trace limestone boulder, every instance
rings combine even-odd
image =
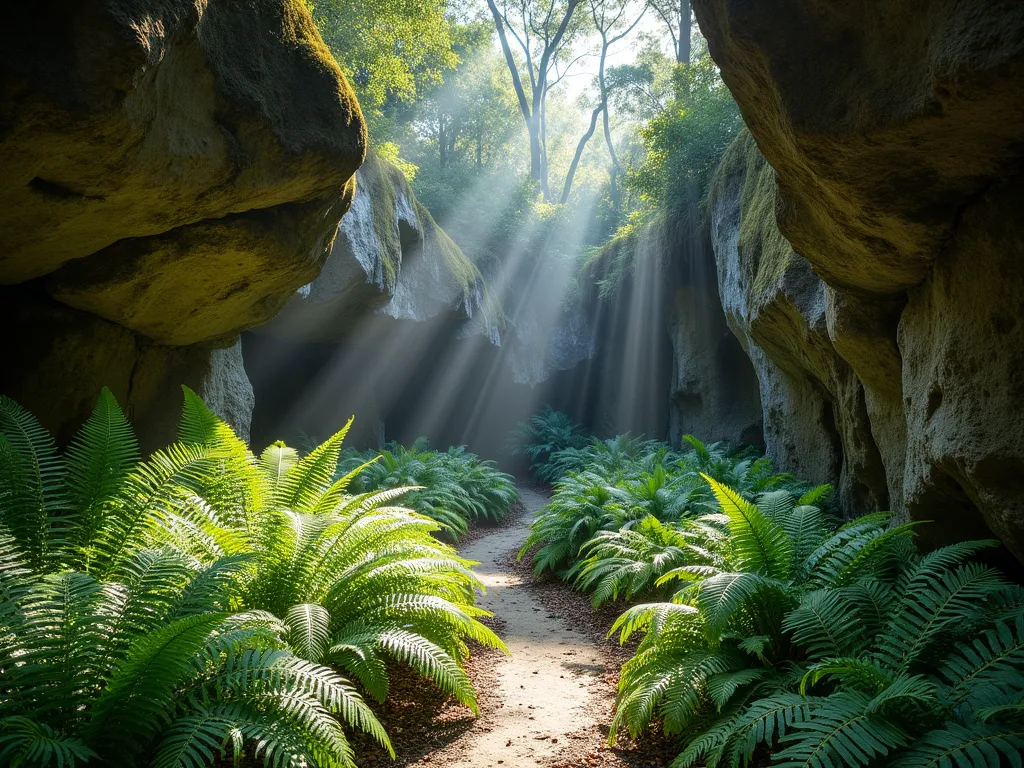
[[[355,193],[348,211],[341,221],[328,258],[320,272],[291,296],[283,311],[273,321],[261,327],[260,332],[312,342],[338,342],[350,336],[374,314],[421,323],[448,314],[457,314],[467,321],[466,333],[496,334],[499,320],[496,306],[487,294],[480,271],[435,221],[427,209],[418,202],[404,173],[395,165],[371,151],[356,175]]]
[[[160,344],[179,345],[208,342],[237,335],[241,331],[274,317],[293,294],[298,280],[312,280],[319,274],[325,253],[330,252],[333,230],[309,226],[310,220],[335,222],[348,206],[348,194],[339,194],[329,201],[286,205],[183,226],[158,236],[124,239],[88,257],[69,263],[44,280],[52,296],[70,306],[90,312],[140,333]]]
[[[718,296],[716,271],[708,230],[699,214],[699,195],[694,194],[677,212],[665,212],[613,239],[589,262],[580,280],[593,340],[588,373],[582,384],[593,390],[591,410],[608,414],[600,425],[607,434],[630,431],[680,444],[683,435],[691,434],[706,442],[722,441],[760,446],[763,442],[761,404],[754,369],[728,325]]]
[[[108,385],[127,407],[148,446],[173,438],[183,383],[208,396],[213,406],[244,435],[253,401],[237,349],[238,332],[272,318],[298,289],[317,277],[330,252],[340,219],[352,200],[353,175],[365,156],[365,126],[353,93],[321,39],[303,0],[253,0],[245,3],[174,0],[86,0],[74,4],[43,0],[24,5],[0,27],[0,264],[5,327],[21,329],[0,341],[0,354],[11,363],[0,377],[0,389],[38,412],[46,425],[66,440],[89,411],[101,386]]]
[[[48,283],[56,297],[165,343],[187,344],[224,336],[267,319],[279,302],[312,277],[326,258],[337,223],[346,206],[345,187],[364,156],[365,130],[356,100],[300,0],[257,0],[251,3],[195,3],[184,0],[88,1],[71,6],[46,0],[23,6],[24,15],[0,31],[0,166],[0,283],[15,284],[69,267]],[[188,317],[172,315],[183,308],[197,310]],[[215,298],[223,308],[201,310]]]
[[[693,0],[694,12],[715,60],[764,156],[777,172],[781,195],[778,217],[780,230],[830,286],[867,293],[894,294],[918,284],[929,275],[935,259],[956,227],[959,214],[970,201],[1017,168],[1021,155],[1021,126],[1024,116],[1024,6],[1014,0],[963,2],[959,0],[871,0],[824,3],[813,0],[787,0],[777,3]]]
[[[829,337],[826,288],[803,257],[796,253],[774,224],[778,198],[773,169],[764,161],[750,135],[744,131],[724,156],[710,190],[711,233],[717,265],[720,295],[727,322],[749,356],[759,379],[767,454],[779,468],[815,482],[837,484],[842,503],[852,512],[865,512],[889,507],[888,489],[880,455],[866,411],[863,387],[850,365],[837,352]]]
[[[237,340],[225,348],[196,345],[181,347],[159,345],[116,324],[59,303],[37,291],[7,288],[0,290],[0,320],[20,327],[20,344],[7,350],[9,365],[0,368],[0,390],[30,410],[65,445],[88,416],[102,387],[109,387],[135,426],[144,450],[162,447],[175,439],[182,402],[181,384],[198,393],[243,439],[248,439],[254,404],[253,391],[242,363],[241,346]]]
[[[1024,6],[1012,0],[985,2],[886,0],[832,3],[792,0],[774,4],[694,0],[694,10],[712,53],[778,183],[773,222],[760,217],[749,225],[763,233],[776,229],[824,282],[824,325],[833,348],[854,372],[863,389],[862,406],[883,463],[891,506],[915,519],[938,521],[921,529],[931,544],[993,533],[1024,561],[1024,514],[1020,468],[1024,455],[1018,427],[1024,415],[1024,391],[1019,380],[1022,270],[1024,266],[1024,224],[1019,217],[1024,144]]]

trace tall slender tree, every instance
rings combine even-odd
[[[691,60],[691,48],[692,16],[690,0],[647,0],[649,5],[666,25],[673,42],[673,46],[677,64],[689,64]]]
[[[563,187],[561,202],[568,201],[576,171],[586,145],[595,132],[598,118],[602,117],[604,134],[610,158],[611,202],[617,211],[621,205],[617,182],[621,169],[611,136],[608,105],[609,89],[606,73],[607,57],[610,47],[628,36],[644,17],[648,6],[643,6],[637,11],[631,0],[590,0],[589,6],[591,20],[600,39],[599,64],[596,80],[598,89],[598,102],[592,111],[589,127],[580,138]]]
[[[531,180],[538,184],[545,199],[550,198],[544,153],[544,104],[558,60],[579,29],[578,9],[584,0],[487,0],[521,111],[528,130],[531,162]],[[515,41],[523,57],[522,65],[529,88],[528,92],[508,36]]]

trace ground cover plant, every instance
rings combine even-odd
[[[791,476],[775,474],[767,461],[687,438],[688,451],[622,437],[552,452],[541,469],[558,478],[550,504],[538,514],[521,557],[531,551],[536,572],[551,570],[591,596],[595,605],[614,600],[646,601],[629,606],[610,629],[623,642],[639,637],[634,657],[623,666],[610,739],[625,729],[636,739],[653,726],[679,739],[680,751],[673,767],[773,765],[810,768],[848,766],[1021,766],[1024,752],[1024,590],[975,559],[992,541],[965,542],[922,555],[914,547],[915,525],[897,523],[885,512],[843,522],[828,486],[813,487]]]
[[[587,591],[595,590],[598,604],[607,598],[607,590],[620,591],[606,579],[611,561],[628,557],[636,567],[627,594],[636,595],[671,560],[653,555],[660,546],[673,547],[672,538],[686,528],[699,539],[706,531],[681,522],[718,509],[716,499],[704,479],[705,475],[754,493],[783,488],[802,494],[812,487],[789,475],[775,473],[768,459],[751,457],[746,450],[734,451],[723,445],[707,446],[692,436],[686,436],[687,451],[674,449],[664,443],[623,435],[605,440],[592,439],[585,447],[567,447],[551,452],[538,468],[538,475],[556,477],[551,501],[537,517],[520,555],[531,551],[537,573],[550,569],[572,579]],[[823,487],[816,492],[816,499],[827,495],[830,489]],[[655,570],[647,573],[650,558],[654,558]],[[638,546],[644,554],[625,554]]]
[[[347,491],[352,476],[333,479],[345,429],[303,457],[280,442],[258,457],[188,389],[178,441],[143,461],[133,432],[109,390],[104,390],[90,419],[63,453],[34,417],[8,398],[0,399],[0,737],[0,761],[25,766],[95,764],[207,766],[224,757],[255,759],[273,765],[354,766],[346,729],[366,730],[390,750],[389,738],[362,697],[364,692],[381,699],[387,692],[387,661],[408,663],[466,705],[476,707],[473,691],[461,667],[469,640],[500,647],[502,642],[477,620],[484,614],[472,604],[478,583],[468,564],[434,536],[438,523],[393,503],[406,489],[357,494]]]
[[[554,470],[547,468],[553,454],[565,449],[582,448],[588,444],[589,438],[585,431],[566,414],[546,405],[541,412],[533,416],[529,422],[520,422],[509,439],[507,449],[510,455],[526,457],[531,461],[531,469],[540,481],[552,482]]]
[[[420,438],[407,448],[391,442],[381,452],[346,450],[338,466],[339,477],[351,473],[351,489],[359,492],[382,491],[402,487],[414,489],[403,495],[403,503],[418,512],[438,522],[454,538],[464,534],[472,523],[501,520],[519,498],[513,477],[497,469],[495,462],[482,459],[462,446],[453,447],[444,452],[432,450],[426,438]]]

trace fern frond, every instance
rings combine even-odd
[[[141,459],[138,443],[132,428],[110,390],[104,387],[90,416],[72,440],[67,453],[68,479],[74,506],[78,516],[78,529],[74,544],[81,551],[87,552],[93,545],[95,536],[101,527],[113,501],[124,488],[129,473]]]
[[[1020,768],[1024,763],[1024,724],[990,725],[977,723],[966,726],[950,722],[943,728],[929,732],[911,744],[888,764],[893,768],[971,768],[1006,765]]]
[[[744,499],[736,492],[707,475],[703,475],[715,494],[722,512],[729,517],[729,529],[732,536],[732,544],[735,552],[745,570],[762,573],[780,579],[787,579],[792,567],[792,551],[790,542],[781,526],[769,519],[754,505]]]
[[[287,641],[295,653],[308,661],[317,662],[321,660],[331,644],[330,625],[330,614],[324,606],[314,603],[301,603],[289,607],[284,619],[288,632]]]
[[[353,422],[351,417],[343,428],[296,463],[279,481],[276,486],[272,503],[279,509],[288,509],[300,512],[312,512],[320,498],[330,488],[338,463],[342,444]]]
[[[78,761],[83,764],[99,756],[78,738],[62,736],[47,724],[35,722],[29,718],[20,716],[11,716],[0,720],[0,761],[9,766],[46,766],[55,764],[57,768],[74,768]]]
[[[908,735],[896,725],[883,719],[872,717],[867,710],[870,700],[863,695],[841,692],[831,696],[805,721],[794,724],[793,729],[783,737],[783,743],[789,745],[776,756],[776,765],[786,768],[835,768],[839,766],[854,768],[871,764],[874,760],[883,758],[909,741]]]
[[[49,551],[67,548],[74,535],[72,528],[76,521],[69,512],[71,500],[67,485],[67,474],[64,459],[59,455],[55,441],[34,416],[7,396],[0,396],[0,496],[4,504],[4,524],[10,534],[14,536],[29,565],[38,570],[43,570]]]

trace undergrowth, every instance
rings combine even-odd
[[[349,487],[357,472],[334,478],[347,427],[305,455],[279,442],[257,456],[187,388],[178,441],[143,459],[133,431],[111,393],[104,388],[93,414],[64,452],[34,417],[7,397],[0,403],[0,763],[15,766],[125,765],[210,766],[222,759],[256,761],[274,766],[355,766],[346,730],[367,731],[391,752],[390,739],[363,698],[388,695],[388,662],[406,663],[474,711],[476,695],[462,667],[471,641],[503,649],[501,641],[478,620],[488,615],[473,604],[480,583],[465,560],[436,538],[439,522],[397,504],[409,488],[356,492]]]
[[[915,523],[897,523],[885,511],[845,521],[830,486],[815,486],[775,471],[766,459],[686,437],[686,450],[627,436],[580,445],[579,430],[559,420],[557,435],[573,435],[573,445],[542,442],[550,412],[532,431],[536,450],[535,473],[556,481],[550,503],[538,513],[520,557],[531,554],[536,572],[551,570],[590,596],[595,606],[621,599],[632,603],[610,629],[623,642],[638,637],[635,656],[623,666],[610,740],[625,729],[636,739],[654,724],[679,741],[681,751],[671,768],[764,765],[806,768],[849,766],[951,767],[1020,766],[1024,752],[1024,590],[975,558],[994,541],[970,541],[922,554],[915,549]]]

